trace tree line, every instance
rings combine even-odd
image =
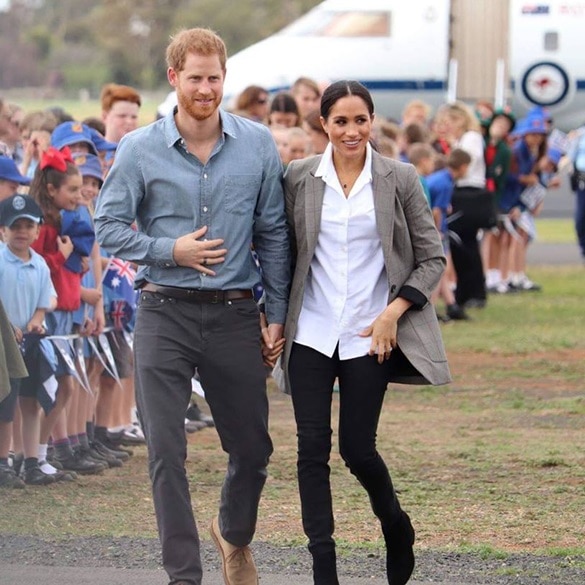
[[[208,27],[218,32],[226,42],[229,55],[272,34],[317,4],[319,0],[185,0],[10,0],[0,12],[0,89],[35,87],[69,91],[85,88],[95,95],[104,83],[112,81],[145,89],[156,89],[166,84],[165,49],[172,34],[179,29],[200,26]]]

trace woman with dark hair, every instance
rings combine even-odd
[[[268,116],[270,126],[279,126],[288,128],[298,126],[300,126],[301,119],[296,102],[292,95],[286,92],[279,92],[274,97],[271,103],[269,117]]]
[[[285,196],[295,269],[285,330],[286,343],[283,358],[286,388],[292,395],[298,438],[298,477],[304,530],[309,540],[315,585],[338,585],[329,462],[331,447],[331,405],[334,380],[339,379],[339,446],[343,461],[367,491],[374,513],[380,521],[387,549],[387,577],[390,585],[404,585],[414,569],[414,531],[408,515],[401,509],[387,468],[376,448],[377,426],[388,382],[442,384],[451,381],[436,314],[429,299],[443,272],[445,261],[441,244],[416,172],[412,166],[380,156],[369,144],[375,110],[368,90],[356,81],[340,81],[328,86],[321,99],[321,122],[330,142],[322,155],[289,163],[285,176]]]

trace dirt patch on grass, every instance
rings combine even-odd
[[[465,551],[584,552],[581,515],[585,493],[585,450],[582,437],[585,426],[585,350],[568,350],[559,352],[516,356],[460,352],[449,356],[455,382],[445,387],[391,387],[388,391],[378,433],[379,448],[389,468],[404,507],[409,511],[416,526],[419,550]],[[156,533],[144,447],[139,447],[131,461],[119,470],[109,470],[101,476],[81,478],[75,483],[0,493],[1,506],[12,513],[0,515],[0,533],[32,534],[44,537],[55,535],[155,537]],[[270,427],[275,447],[260,510],[257,539],[277,546],[304,545],[296,483],[296,433],[290,398],[280,393],[270,384]],[[337,538],[341,548],[382,550],[381,534],[363,489],[349,473],[338,455],[336,433],[331,463]],[[215,513],[227,461],[214,430],[208,429],[189,435],[188,471],[195,510],[206,540],[208,524]],[[335,430],[340,396],[333,396],[333,418]]]

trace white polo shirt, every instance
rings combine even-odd
[[[315,251],[307,278],[301,310],[294,342],[313,348],[331,358],[338,343],[340,359],[345,360],[365,356],[370,349],[371,337],[363,338],[358,335],[386,308],[389,291],[380,237],[377,230],[372,185],[372,150],[368,144],[365,164],[348,197],[345,197],[334,167],[331,143],[326,148],[316,173],[326,184],[325,188],[320,229]]]

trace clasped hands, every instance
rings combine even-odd
[[[283,337],[284,329],[284,325],[280,324],[268,324],[265,313],[260,313],[260,321],[262,337],[262,353],[264,364],[268,367],[274,367],[278,358],[282,353],[285,345],[285,338]]]

